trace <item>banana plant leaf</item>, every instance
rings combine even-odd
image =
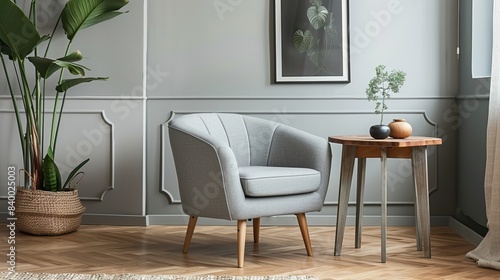
[[[14,58],[11,48],[9,47],[0,39],[0,54],[4,54],[8,56],[9,58],[9,59],[13,60]]]
[[[1,40],[0,47],[1,52],[7,55],[12,59],[23,59],[31,53],[37,45],[49,38],[48,36],[41,36],[32,22],[16,4],[10,0],[0,0],[0,42]]]
[[[73,52],[68,55],[64,57],[56,59],[59,60],[69,62],[74,62],[82,60],[83,56],[81,52],[78,50],[74,52]]]
[[[41,57],[28,57],[28,60],[34,65],[36,69],[40,74],[42,78],[46,79],[50,77],[54,73],[62,68],[66,68],[74,75],[78,75],[85,76],[85,70],[91,70],[84,66],[62,59],[53,59]],[[73,59],[73,56],[67,59],[69,60]]]
[[[64,29],[68,39],[72,40],[78,32],[79,30],[84,29],[117,16],[123,13],[117,11],[128,3],[128,0],[69,0],[62,11],[62,21]]]
[[[107,77],[86,77],[84,78],[79,78],[63,80],[60,84],[56,86],[56,91],[59,92],[64,92],[73,87],[82,83],[83,83],[100,80],[106,80],[109,78]]]

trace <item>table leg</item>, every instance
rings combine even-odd
[[[387,229],[387,148],[382,146],[381,151],[381,220],[382,218],[381,225],[381,262],[384,263],[386,262],[386,251]]]
[[[356,216],[355,239],[355,248],[361,248],[362,226],[363,207],[364,195],[365,178],[366,170],[366,158],[358,158],[357,188],[356,207]]]
[[[412,172],[414,185],[415,203],[414,201],[415,222],[416,239],[416,243],[417,251],[422,251],[422,246],[421,225],[421,221],[419,216],[420,212],[419,207],[419,203],[417,203],[418,192],[417,191],[417,183],[415,174],[415,165],[413,161],[414,160],[411,160],[412,166]]]
[[[337,213],[336,232],[335,241],[334,256],[340,256],[341,252],[342,245],[346,221],[349,198],[350,191],[352,180],[354,165],[356,146],[343,145],[342,150],[342,156],[340,178],[339,189],[338,206]]]
[[[430,234],[430,222],[429,199],[427,168],[428,170],[427,161],[427,151],[426,146],[421,146],[419,147],[414,147],[412,154],[412,162],[415,179],[416,196],[417,212],[418,210],[417,218],[419,219],[420,229],[420,235],[422,246],[423,244],[424,257],[429,258],[431,257]]]

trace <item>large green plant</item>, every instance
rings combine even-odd
[[[322,0],[310,0],[311,6],[307,9],[306,13],[309,23],[300,23],[297,30],[293,33],[293,44],[299,53],[306,53],[309,59],[317,68],[316,75],[321,71],[328,73],[332,72],[325,63],[326,59],[329,55],[330,50],[335,42],[339,37],[336,29],[334,23],[333,13],[329,12],[327,8],[323,5]]]
[[[78,63],[82,58],[80,51],[71,51],[73,41],[78,33],[82,30],[122,14],[119,10],[128,3],[128,0],[69,0],[61,11],[51,35],[41,35],[37,28],[37,9],[36,0],[31,0],[30,10],[25,12],[18,6],[17,1],[7,0],[0,0],[0,56],[15,113],[22,151],[24,170],[28,179],[25,183],[27,188],[55,191],[71,190],[70,182],[78,173],[81,167],[87,163],[89,159],[85,160],[73,169],[63,183],[58,167],[55,162],[56,145],[67,92],[71,88],[82,83],[108,79],[104,77],[85,77],[85,72],[88,68]],[[54,59],[47,57],[51,43],[61,23],[68,41],[64,54]],[[46,98],[51,95],[49,91],[54,91],[53,108],[46,108]],[[46,89],[46,81],[50,78],[54,78],[57,82],[55,89]],[[49,125],[45,124],[44,116],[47,109],[51,112],[51,119]],[[46,132],[50,132],[50,141],[46,144],[42,143]],[[47,43],[45,49],[42,53],[38,47],[43,42]],[[62,78],[68,72],[76,77],[70,79]],[[26,63],[31,63],[36,70],[29,70]],[[18,97],[23,101],[18,104]]]
[[[380,65],[375,68],[376,74],[370,81],[367,90],[366,88],[367,100],[376,102],[375,113],[380,115],[380,126],[383,122],[383,117],[384,111],[388,108],[385,102],[387,98],[391,98],[390,97],[391,92],[398,93],[400,89],[403,85],[406,77],[406,73],[402,71],[398,70],[399,71],[393,70],[390,73],[384,69],[387,68],[383,65]]]

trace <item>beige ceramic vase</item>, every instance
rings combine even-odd
[[[412,128],[410,124],[405,121],[405,119],[393,119],[393,122],[389,123],[390,130],[390,134],[389,136],[396,139],[403,139],[409,137],[412,133]]]

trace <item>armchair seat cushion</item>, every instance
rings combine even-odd
[[[321,175],[319,171],[309,168],[285,167],[261,166],[247,166],[245,167],[239,167],[239,173],[242,187],[246,196],[255,197],[264,197],[290,195],[300,194],[313,192],[319,189],[321,179]]]

